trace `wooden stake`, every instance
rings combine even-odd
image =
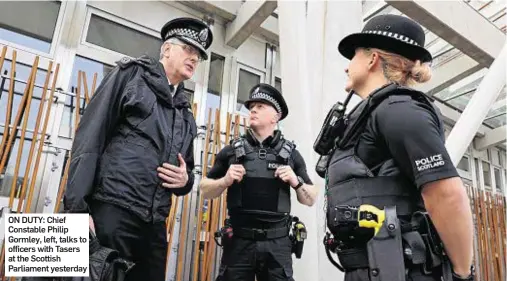
[[[171,208],[167,221],[166,226],[167,232],[166,232],[169,238],[168,243],[168,247],[166,257],[166,273],[167,271],[168,265],[167,261],[169,260],[170,256],[172,241],[175,234],[174,234],[175,216],[176,210],[178,207],[179,198],[175,196],[173,196],[171,200],[172,200]]]
[[[182,218],[180,222],[181,227],[179,236],[178,257],[178,262],[176,274],[176,280],[182,280],[181,277],[183,273],[185,242],[186,242],[185,237],[187,233],[187,229],[188,221],[187,223],[189,212],[188,208],[189,200],[189,196],[188,195],[183,198]]]
[[[210,222],[210,230],[209,237],[213,236],[215,231],[218,230],[220,209],[220,198],[214,198],[213,201],[213,210]],[[210,251],[209,253],[205,271],[207,279],[208,281],[211,276],[211,268],[213,259],[215,255],[216,244],[213,239],[209,239],[210,247]],[[217,110],[218,119],[218,123],[216,133],[215,141],[217,145],[217,149],[216,149],[212,159],[212,166],[216,159],[216,153],[221,150],[221,129],[220,114],[220,110]]]
[[[88,87],[87,82],[86,75],[84,71],[81,71],[83,81],[84,91],[84,95],[86,104],[88,104],[90,99],[89,95],[88,94]]]
[[[239,137],[240,131],[239,132],[240,128],[240,117],[238,113],[235,117],[235,123],[234,138],[235,138]]]
[[[2,48],[2,52],[0,56],[0,71],[2,70],[4,61],[6,56],[7,48],[7,46],[5,46]],[[12,51],[15,52],[15,51],[16,50]]]
[[[95,73],[94,76],[92,84],[91,95],[92,96],[94,95],[96,87],[97,77],[97,73]]]
[[[39,57],[37,56],[34,63],[32,70],[34,71],[30,81],[27,85],[28,89],[28,96],[26,100],[26,106],[25,111],[26,113],[23,120],[21,135],[19,142],[18,148],[18,152],[14,172],[13,177],[13,181],[11,185],[11,195],[9,203],[9,208],[13,208],[15,190],[16,190],[17,179],[21,162],[21,158],[22,156],[24,143],[25,141],[26,129],[29,117],[30,110],[32,102],[33,90],[36,78],[37,69],[39,61]],[[15,130],[11,136],[11,137],[15,137]]]
[[[18,128],[17,127],[21,124],[21,120],[23,116],[27,99],[29,92],[30,85],[32,78],[36,72],[36,68],[34,64],[26,84],[25,90],[21,100],[18,106],[18,111],[12,126],[11,132],[7,141],[5,149],[0,162],[0,173],[2,173],[7,163],[7,160],[10,153],[11,148],[14,143]],[[13,190],[11,193],[12,201],[13,201],[14,194]],[[11,208],[13,203],[10,203]],[[14,79],[10,80],[13,81]]]
[[[481,278],[483,278],[484,274],[484,269],[483,255],[484,251],[483,242],[482,232],[483,234],[482,227],[482,221],[481,217],[482,213],[480,209],[480,205],[479,201],[480,199],[479,194],[479,190],[476,188],[472,188],[473,192],[474,202],[474,208],[476,216],[477,224],[477,242],[479,255],[478,260],[479,258],[479,266],[478,270],[480,273]]]
[[[27,182],[29,181],[34,182],[36,181],[36,177],[29,178],[30,169],[33,158],[35,146],[37,142],[37,139],[41,122],[41,117],[43,112],[46,95],[51,74],[53,65],[53,62],[51,61],[48,67],[46,79],[43,88],[39,105],[33,136],[30,148],[22,185],[21,190],[21,194],[19,197],[18,202],[17,213],[20,213],[22,208],[23,202],[26,194]],[[27,205],[31,205],[31,197],[26,201]],[[43,143],[44,140],[42,134],[40,140]],[[28,115],[26,119],[28,121]]]
[[[7,141],[9,138],[9,129],[12,111],[12,107],[14,95],[15,80],[16,65],[17,53],[15,49],[13,52],[11,64],[11,70],[9,84],[9,89],[6,116],[2,141],[0,145],[0,159],[2,159],[4,152],[7,154],[6,149]],[[2,57],[0,69],[1,70],[3,66],[3,60],[5,56],[2,51]],[[0,175],[3,171],[3,168],[0,168]],[[5,46],[3,50],[6,50]]]
[[[200,261],[199,252],[200,254],[200,239],[202,227],[203,205],[204,201],[201,191],[200,193],[198,207],[197,214],[198,212],[198,219],[196,227],[196,234],[194,250],[193,258],[194,256],[192,276],[192,281],[197,281],[198,276],[199,272],[198,272]],[[207,165],[208,157],[209,140],[210,134],[212,109],[209,108],[207,125],[206,128],[206,134],[204,144],[204,151],[202,167],[202,177],[206,177],[208,164]]]
[[[202,267],[201,274],[201,280],[205,280],[206,272],[208,261],[207,262],[209,244],[212,240],[210,234],[211,229],[212,209],[212,200],[208,200],[208,219],[206,223],[205,241],[204,248],[204,263]],[[220,118],[219,113],[219,109],[216,109],[215,118],[214,134],[215,136],[212,143],[212,148],[211,152],[212,154],[211,165],[214,165],[217,137],[216,139],[217,131],[219,128],[219,122]]]

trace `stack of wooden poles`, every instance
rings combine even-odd
[[[506,280],[507,254],[506,214],[506,199],[503,194],[498,194],[484,190],[479,190],[473,187],[467,186],[467,190],[471,203],[472,210],[473,210],[476,233],[475,237],[476,241],[476,255],[474,260],[476,271],[476,280],[494,281],[497,280]]]
[[[58,78],[60,66],[58,63],[53,70],[54,62],[50,61],[46,72],[44,86],[35,85],[39,65],[40,57],[36,56],[33,63],[30,74],[27,81],[21,81],[15,77],[17,61],[17,53],[14,49],[12,53],[11,66],[9,80],[9,87],[7,99],[7,107],[5,111],[6,120],[0,145],[0,174],[6,175],[6,170],[10,157],[15,157],[14,168],[10,190],[9,202],[8,206],[11,211],[17,213],[31,213],[32,202],[42,157],[48,130],[48,123],[55,100],[56,83]],[[37,98],[34,98],[34,90],[37,87],[42,89],[29,151],[27,158],[22,184],[18,184],[19,174],[27,132],[27,127],[32,104]],[[22,83],[27,84],[13,120],[13,105],[16,83]],[[85,80],[85,101],[89,102],[88,88],[86,82],[86,76],[85,72],[79,72],[78,85],[76,96],[78,102],[80,98],[81,78]],[[6,279],[4,272],[5,256],[4,241],[2,241],[0,260],[0,276],[2,281]],[[67,170],[61,181],[59,195],[55,211],[58,209],[66,179]],[[8,49],[3,46],[0,59],[0,70],[2,69]],[[79,102],[76,103],[74,130],[79,122]],[[95,73],[92,92],[94,92],[97,77]],[[17,152],[13,150],[16,140],[18,144]],[[18,199],[16,209],[13,203]],[[17,137],[20,129],[21,135]],[[10,281],[15,279],[11,276]]]

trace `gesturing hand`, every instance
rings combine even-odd
[[[231,186],[234,182],[235,181],[240,182],[245,174],[246,172],[243,166],[238,164],[235,164],[230,166],[225,176],[224,177],[224,182],[227,187]]]
[[[294,172],[290,166],[280,166],[275,172],[275,177],[279,177],[279,178],[293,187],[297,186],[299,182],[297,177]]]
[[[167,163],[163,163],[162,167],[158,167],[157,170],[159,172],[158,176],[163,180],[162,186],[166,188],[179,188],[183,187],[187,184],[188,180],[188,176],[185,162],[181,154],[178,154],[179,166],[175,166]]]

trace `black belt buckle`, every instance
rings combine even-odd
[[[253,239],[256,240],[263,240],[267,238],[267,231],[264,229],[252,229],[253,233]]]

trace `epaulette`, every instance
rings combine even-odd
[[[229,145],[231,145],[232,147],[233,144],[238,142],[242,140],[244,138],[241,136],[237,136],[239,137],[231,138],[230,142],[229,140]]]
[[[147,66],[153,63],[151,59],[149,57],[145,56],[140,56],[142,57],[134,58],[128,57],[124,57],[119,61],[116,62],[120,67],[124,69],[129,67],[133,65]]]
[[[281,146],[278,150],[278,156],[286,161],[289,159],[296,146],[294,142],[286,139],[282,139],[280,143],[281,145]]]

